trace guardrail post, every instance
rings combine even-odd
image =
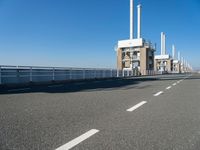
[[[72,69],[70,67],[69,72],[69,78],[71,81],[72,77]]]
[[[85,70],[84,68],[82,74],[83,72],[82,76],[84,80],[85,78]]]
[[[55,68],[53,68],[52,73],[52,80],[55,81]]]
[[[2,84],[2,74],[1,71],[2,73],[1,69],[1,65],[0,67],[0,84]]]
[[[103,77],[101,78],[105,78],[105,70],[103,70]]]
[[[122,75],[124,78],[125,74],[124,69],[122,72]]]
[[[32,67],[30,67],[30,82],[32,82],[33,81],[32,76]]]
[[[117,77],[119,77],[119,70],[117,68]]]
[[[97,70],[95,68],[94,73],[94,78],[97,78]]]

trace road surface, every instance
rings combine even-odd
[[[18,89],[6,89],[1,91],[0,98],[0,150],[65,150],[69,149],[80,150],[173,150],[196,150],[200,149],[200,75],[194,74],[192,75],[170,75],[155,77],[133,78],[115,80],[95,81],[82,82],[44,86],[29,87]]]

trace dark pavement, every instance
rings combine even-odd
[[[60,83],[55,86],[49,85],[27,87],[19,89],[2,89],[0,96],[0,150],[54,150],[85,133],[92,129],[96,129],[100,131],[72,148],[79,150],[166,150],[170,149],[177,150],[196,150],[200,149],[200,74],[193,74],[192,76],[186,75],[170,75],[154,77],[150,77],[119,79],[69,83]],[[128,109],[143,101],[148,102],[132,112],[125,111]],[[153,96],[160,91],[164,92],[157,96]],[[177,82],[177,85],[172,85]],[[170,86],[170,89],[165,89]]]

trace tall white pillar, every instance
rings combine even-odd
[[[134,0],[130,0],[130,39],[133,39],[134,37],[134,22],[133,24],[134,16],[134,8],[133,10],[134,4]]]
[[[176,59],[175,56],[175,45],[172,45],[172,58],[175,59]]]
[[[137,20],[138,18],[137,23],[138,23],[137,26],[137,37],[138,39],[141,38],[141,8],[142,8],[140,3],[137,7]]]
[[[163,48],[163,54],[166,55],[166,36],[164,32],[163,45],[164,50]]]
[[[181,55],[179,50],[178,55],[178,60],[181,61]]]
[[[165,55],[166,53],[166,37],[164,32],[161,32],[161,55]]]
[[[163,55],[163,32],[161,32],[161,55]]]

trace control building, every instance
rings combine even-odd
[[[141,36],[141,9],[142,9],[141,5],[138,5],[137,8],[137,38],[134,38],[134,5],[133,0],[130,0],[130,39],[117,41],[119,42],[118,43],[116,50],[117,52],[117,68],[120,70],[132,70],[139,75],[139,74],[143,75],[147,75],[148,74],[153,73],[154,69],[154,58],[155,46],[152,45],[151,42],[146,42]]]
[[[171,73],[173,68],[173,60],[169,54],[166,54],[166,37],[165,33],[161,32],[161,53],[160,55],[156,55],[155,57],[154,64],[155,66],[154,67],[156,72],[163,73]]]
[[[181,69],[180,56],[180,52],[178,52],[178,60],[176,57],[176,52],[175,45],[172,45],[172,54],[173,62],[172,69],[172,73],[181,73]]]

